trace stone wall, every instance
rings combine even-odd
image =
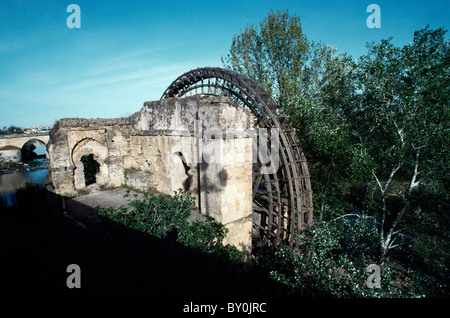
[[[86,190],[83,167],[81,156],[91,153],[100,166],[96,178],[98,187],[119,187],[124,185],[143,191],[153,188],[161,192],[171,194],[180,188],[190,192],[197,198],[198,207],[201,213],[214,218],[225,225],[230,230],[225,242],[235,245],[242,250],[251,248],[252,178],[252,141],[247,132],[253,128],[253,118],[250,112],[232,104],[224,97],[199,95],[194,97],[164,99],[160,101],[146,102],[140,111],[127,118],[113,119],[62,119],[56,123],[50,134],[49,152],[52,181],[57,192],[66,196],[75,196],[81,190]]]
[[[22,161],[21,148],[20,148],[13,146],[3,146],[5,147],[0,147],[0,158],[5,161],[9,161],[11,162],[18,163]]]

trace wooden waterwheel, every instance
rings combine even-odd
[[[252,80],[236,72],[227,69],[206,67],[192,70],[178,77],[166,90],[161,99],[172,97],[180,97],[201,94],[224,96],[228,97],[233,103],[250,110],[254,116],[256,129],[265,128],[268,143],[273,150],[278,150],[279,165],[277,171],[265,172],[267,161],[262,152],[258,151],[258,160],[253,165],[253,236],[259,243],[277,246],[281,242],[285,242],[291,245],[297,245],[295,233],[300,232],[312,225],[313,217],[313,208],[311,184],[306,160],[296,133],[287,116],[270,94]],[[278,135],[273,137],[274,132]]]

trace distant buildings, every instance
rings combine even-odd
[[[9,128],[3,127],[3,129],[0,129],[0,136],[8,135],[23,134],[48,134],[52,128],[52,127],[48,126],[32,127],[22,127],[10,126]]]
[[[49,126],[42,126],[40,127],[23,127],[22,130],[23,130],[25,134],[29,134],[44,133],[49,133],[51,129],[51,127]]]

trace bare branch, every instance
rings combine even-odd
[[[398,222],[402,216],[406,209],[407,205],[405,203],[404,205],[401,209],[397,214],[395,219],[392,224],[388,232],[386,238],[385,243],[384,245],[389,247],[390,243],[391,245],[392,235],[394,234],[394,230],[396,227]]]
[[[355,213],[347,213],[349,214],[342,215],[334,219],[333,221],[335,221],[339,219],[344,218],[351,216],[355,216],[359,218],[361,218],[361,216],[359,214]]]
[[[400,168],[403,165],[400,163],[394,168],[393,168],[384,186],[382,186],[380,181],[376,175],[374,171],[372,171],[372,173],[379,187],[382,194],[384,195],[387,189],[395,174]]]
[[[398,126],[396,121],[394,119],[394,124],[397,129],[397,132],[400,138],[401,144],[402,142],[402,147],[400,148],[404,148],[405,144],[403,129],[404,128],[399,128],[399,126]]]
[[[407,195],[410,195],[413,189],[417,187],[423,180],[423,179],[416,181],[417,177],[420,173],[418,170],[419,162],[419,156],[421,148],[425,147],[423,146],[419,147],[417,147],[415,148],[416,152],[416,156],[414,168],[414,172],[412,177],[410,183],[407,193]]]
[[[397,247],[402,245],[400,243],[393,245],[393,241],[392,241],[387,248],[388,249],[392,249]]]
[[[372,171],[372,173],[375,179],[376,180],[381,192],[383,193],[383,188],[381,184],[374,171]]]
[[[384,189],[384,191],[386,191],[395,174],[400,168],[402,165],[400,162],[397,167],[393,168],[389,177],[385,184]]]

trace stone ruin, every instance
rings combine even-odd
[[[145,103],[141,110],[127,118],[105,119],[90,119],[68,118],[57,121],[50,134],[48,149],[52,184],[59,195],[72,197],[87,189],[82,158],[86,155],[91,155],[98,164],[98,172],[95,176],[96,182],[95,186],[105,188],[128,187],[142,191],[153,189],[163,193],[171,194],[181,188],[195,196],[200,214],[212,217],[226,226],[229,231],[224,243],[234,245],[242,250],[251,250],[252,234],[252,164],[253,160],[252,143],[253,115],[242,107],[232,104],[227,97],[208,95],[197,95],[190,97],[181,98],[175,97]]]

